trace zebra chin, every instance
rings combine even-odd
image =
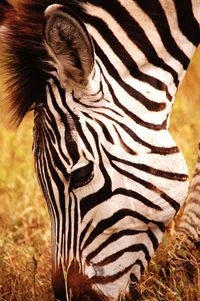
[[[137,289],[136,285],[129,284],[126,291],[122,290],[118,297],[110,296],[103,294],[102,290],[97,287],[94,282],[85,275],[81,273],[78,262],[74,260],[72,261],[64,275],[62,267],[59,268],[53,272],[53,278],[52,276],[54,295],[56,301],[116,301],[135,301],[140,300],[140,295]]]
[[[79,265],[76,260],[72,261],[68,267],[66,272],[63,272],[63,268],[61,266],[56,269],[57,270],[53,272],[53,277],[52,277],[54,293],[55,299],[61,301],[92,301],[92,300],[96,301],[107,300],[92,289],[92,283],[89,278],[81,273],[79,266]]]

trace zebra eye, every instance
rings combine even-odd
[[[70,180],[70,184],[71,188],[75,189],[83,186],[89,183],[92,179],[94,174],[93,173],[93,164],[94,163],[90,162],[88,164],[80,168],[75,170],[71,173]]]

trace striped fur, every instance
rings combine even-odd
[[[192,179],[190,191],[187,199],[182,218],[181,219],[178,230],[186,235],[191,241],[195,242],[200,243],[200,146],[199,144],[198,157],[197,162],[194,173]]]
[[[35,112],[34,139],[33,149],[37,176],[48,205],[52,227],[52,248],[53,282],[56,297],[62,300],[70,299],[74,301],[95,300],[113,301],[124,300],[134,300],[134,292],[132,288],[138,281],[161,240],[166,227],[179,209],[187,194],[188,186],[188,172],[185,162],[168,129],[174,96],[186,71],[191,58],[200,40],[200,0],[184,0],[184,4],[178,0],[120,0],[56,1],[56,5],[50,0],[45,1],[33,0],[22,3],[16,10],[11,8],[2,10],[1,17],[0,40],[4,47],[0,60],[0,65],[7,98],[11,98],[16,120],[20,120],[33,105]]]

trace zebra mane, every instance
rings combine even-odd
[[[62,4],[66,4],[72,9],[74,9],[74,5],[78,10],[79,4],[76,0],[24,0],[20,1],[16,8],[11,7],[5,0],[3,1],[0,7],[0,43],[1,47],[0,52],[0,81],[1,97],[0,101],[4,101],[9,102],[10,108],[13,113],[12,116],[12,120],[18,124],[20,123],[33,104],[39,99],[44,90],[44,86],[49,73],[52,69],[51,65],[48,62],[50,59],[44,45],[43,38],[44,10],[50,5],[54,3]]]

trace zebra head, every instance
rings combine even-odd
[[[95,56],[93,42],[83,22],[64,6],[52,5],[45,12],[44,41],[49,54],[53,70],[47,83],[43,102],[36,105],[34,136],[34,151],[37,175],[47,201],[52,223],[53,279],[56,297],[63,299],[66,292],[74,300],[130,300],[121,298],[129,295],[129,287],[130,281],[136,283],[151,255],[157,246],[158,240],[149,226],[151,220],[143,216],[135,210],[134,199],[138,199],[145,206],[150,205],[149,211],[161,211],[160,207],[152,203],[139,193],[134,190],[134,179],[130,171],[132,160],[136,153],[123,136],[124,129],[120,129],[120,122],[125,117],[113,101],[112,88],[108,83],[101,66]],[[159,222],[152,222],[153,228],[160,234],[164,229],[164,225]],[[142,243],[147,237],[149,241],[148,247]],[[128,123],[125,129],[129,130]]]
[[[114,48],[116,53],[116,45],[122,45],[114,37],[114,30],[104,26],[104,45],[99,45],[100,34],[90,29],[94,12],[87,14],[76,1],[69,1],[69,5],[54,4],[47,7],[42,16],[43,29],[37,32],[38,17],[34,19],[30,16],[30,21],[24,13],[13,20],[2,27],[1,34],[5,38],[8,34],[10,50],[18,59],[10,69],[16,68],[20,79],[15,77],[23,91],[25,84],[28,97],[21,93],[16,102],[22,99],[21,110],[23,115],[30,103],[23,100],[31,98],[35,109],[33,149],[37,176],[45,197],[51,218],[52,242],[53,283],[56,299],[65,300],[82,301],[86,300],[105,301],[134,300],[136,284],[161,240],[166,225],[177,211],[187,191],[187,171],[179,151],[167,130],[167,120],[171,106],[169,100],[161,101],[169,96],[167,85],[149,75],[142,76],[142,86],[132,88],[137,81],[129,71],[125,71],[131,58],[125,55],[123,69],[116,71],[115,65],[121,60],[115,56],[112,63],[112,51],[106,54],[106,49]],[[24,76],[24,69],[29,67],[28,59],[31,59],[32,82]],[[23,53],[23,68],[15,67]],[[34,0],[38,7],[29,10],[32,14],[36,13],[41,1]],[[147,97],[152,91],[159,96],[159,102],[151,96]],[[29,57],[25,50],[27,37],[29,37]],[[130,43],[128,37],[121,28],[122,34],[126,38],[125,42]],[[165,71],[172,71],[163,64]],[[26,19],[32,27],[27,28]],[[41,40],[37,37],[38,32],[42,36]],[[18,39],[20,43],[11,44]],[[114,40],[107,40],[110,35]],[[87,17],[88,23],[82,20]],[[30,44],[35,49],[33,53]],[[146,86],[147,78],[150,84]],[[125,75],[122,79],[120,72]]]
[[[65,294],[73,300],[117,300],[130,292],[128,286],[131,278],[135,282],[143,269],[143,261],[147,262],[150,258],[149,251],[141,243],[144,236],[154,237],[148,225],[148,221],[134,211],[132,199],[137,194],[132,190],[133,182],[128,175],[126,163],[128,148],[129,160],[136,153],[126,145],[117,126],[117,120],[124,118],[111,100],[109,88],[100,65],[95,58],[93,42],[83,22],[64,6],[52,5],[45,12],[45,18],[44,39],[46,48],[49,54],[53,70],[47,83],[43,102],[36,105],[34,136],[34,151],[37,175],[47,201],[52,223],[53,273],[53,281],[56,297],[65,300]],[[155,237],[152,249],[158,245]],[[136,275],[130,274],[135,266]],[[152,205],[154,211],[160,208]],[[112,123],[116,119],[116,128]],[[162,231],[162,225],[156,225]],[[137,198],[143,197],[138,193]],[[134,256],[134,252],[140,256]]]

